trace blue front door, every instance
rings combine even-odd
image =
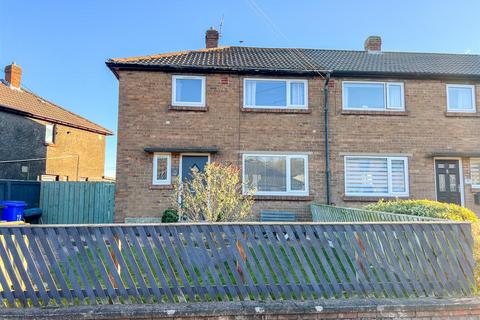
[[[208,156],[206,155],[183,155],[182,158],[182,170],[181,174],[182,178],[183,181],[187,180],[191,180],[191,176],[192,170],[195,171],[204,171],[205,166],[208,161]]]

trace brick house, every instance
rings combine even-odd
[[[208,161],[223,161],[235,163],[242,168],[244,181],[254,185],[257,190],[255,212],[266,209],[294,211],[303,219],[309,219],[310,202],[329,203],[344,206],[361,206],[373,201],[392,198],[433,199],[461,204],[480,213],[479,197],[475,202],[475,194],[480,192],[480,114],[476,107],[480,101],[480,56],[474,55],[397,52],[382,52],[380,36],[368,37],[362,51],[241,47],[218,47],[218,32],[209,29],[206,34],[206,49],[138,57],[111,59],[106,63],[119,80],[119,102],[116,211],[118,222],[127,216],[158,216],[167,206],[174,176],[186,176],[192,166],[200,168]]]
[[[51,102],[35,94],[21,86],[22,69],[14,63],[5,67],[5,79],[0,81],[0,125],[1,129],[0,142],[0,179],[82,181],[94,181],[103,180],[105,155],[105,144],[106,136],[112,135],[112,132]]]

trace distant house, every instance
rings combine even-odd
[[[49,101],[35,94],[21,86],[21,78],[22,70],[17,64],[13,63],[5,67],[5,79],[0,81],[0,179],[82,181],[103,180],[104,173],[105,145],[106,136],[112,135],[112,132]]]

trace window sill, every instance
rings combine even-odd
[[[45,146],[50,146],[51,147],[55,146],[55,143],[49,143],[45,142],[44,145]]]
[[[342,110],[341,114],[344,115],[358,115],[379,116],[408,116],[410,112],[404,111],[382,111],[352,110]]]
[[[168,108],[168,110],[175,111],[190,111],[203,112],[207,112],[208,110],[208,106],[201,107],[189,106],[176,106],[170,105]]]
[[[241,111],[243,112],[252,113],[274,113],[295,114],[309,114],[311,113],[311,109],[307,108],[308,109],[296,109],[276,108],[247,108],[241,107]]]
[[[149,188],[151,190],[173,190],[174,188],[175,187],[171,184],[167,185],[150,185]]]
[[[383,199],[384,200],[408,199],[409,199],[409,196],[344,196],[342,201],[349,202],[376,202]]]
[[[475,112],[458,112],[446,111],[445,114],[446,117],[480,117],[480,114],[479,114]]]
[[[259,195],[254,195],[253,198],[257,201],[311,201],[313,200],[313,196],[279,196]]]

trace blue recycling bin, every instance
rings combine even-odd
[[[3,206],[2,220],[7,221],[22,221],[23,219],[23,215],[25,208],[27,205],[27,203],[23,201],[0,201],[0,206]]]

